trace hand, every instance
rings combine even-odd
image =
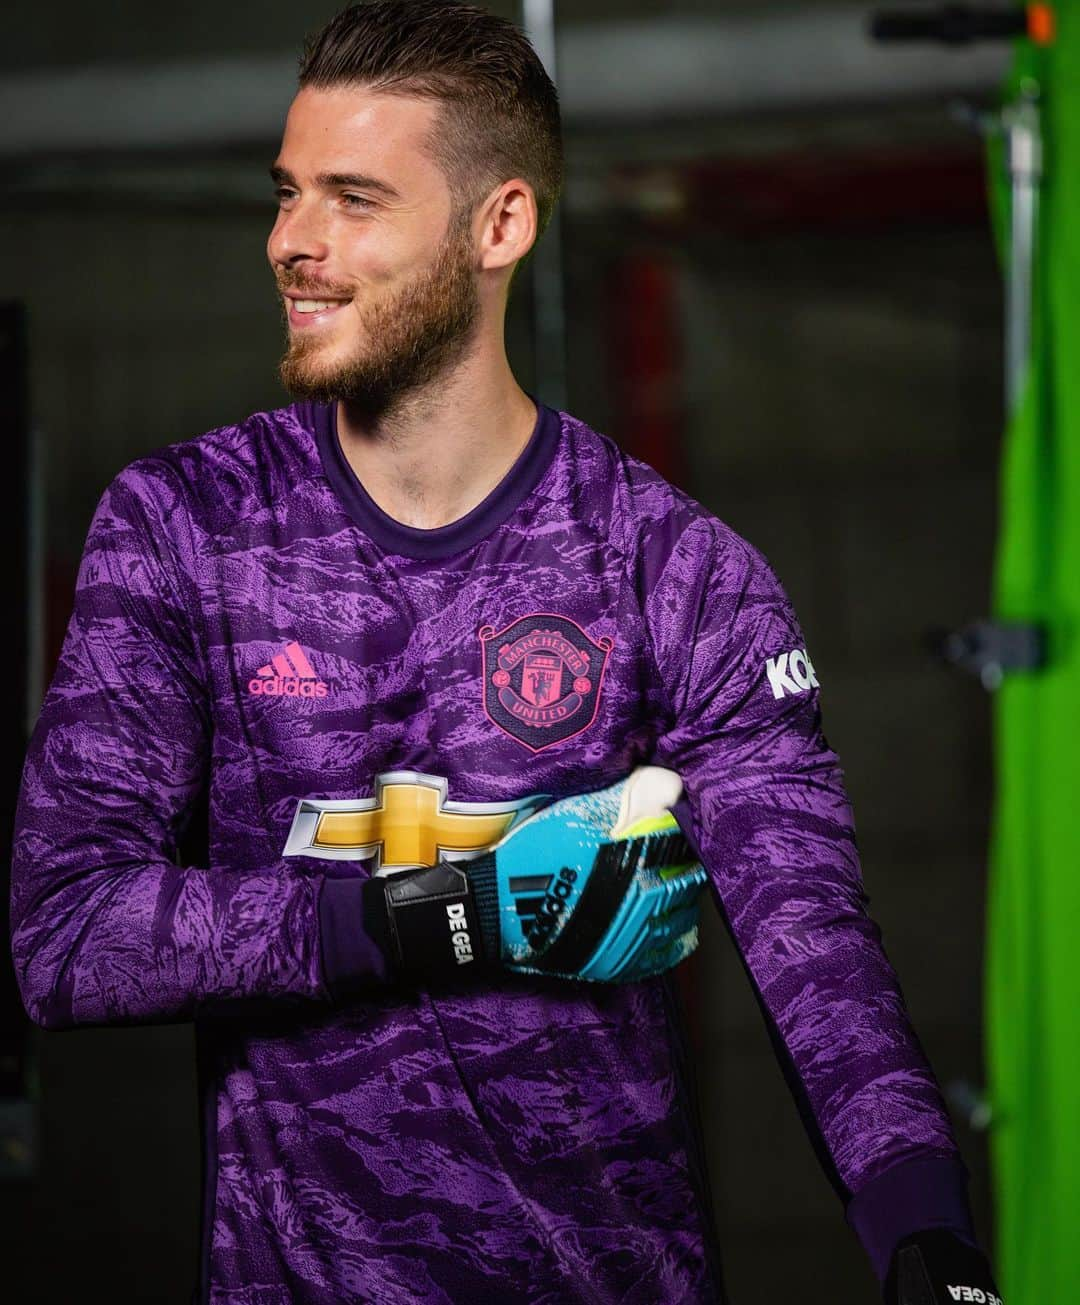
[[[1004,1305],[985,1257],[979,1250],[948,1230],[935,1229],[919,1232],[903,1239],[894,1252],[884,1287],[885,1305],[952,1305],[956,1302],[971,1302],[975,1305]]]
[[[558,800],[525,819],[489,852],[479,858],[412,870],[373,880],[365,887],[365,920],[381,915],[393,965],[400,976],[428,975],[497,966],[521,973],[610,982],[638,980],[671,969],[696,948],[700,890],[706,881],[705,869],[696,861],[670,810],[682,793],[682,782],[672,770],[644,766],[608,789]]]

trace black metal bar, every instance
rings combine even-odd
[[[934,9],[910,9],[881,11],[872,16],[870,29],[873,40],[884,42],[916,42],[933,41],[953,45],[962,45],[985,40],[1006,40],[1027,34],[1028,22],[1026,8],[1020,4],[1008,7],[950,4]]]
[[[1048,662],[1048,633],[1043,624],[1012,623],[983,620],[954,631],[934,630],[927,633],[927,643],[933,653],[950,665],[977,676],[988,690],[997,689],[1006,673],[1041,670]]]
[[[0,301],[0,382],[4,395],[0,431],[4,452],[4,474],[0,500],[0,545],[8,564],[5,571],[6,606],[8,611],[5,690],[2,697],[0,737],[3,741],[0,800],[0,936],[7,942],[9,931],[10,866],[15,809],[27,741],[29,620],[29,400],[26,312],[22,302]],[[26,1098],[29,1074],[29,1025],[18,990],[9,947],[5,945],[0,963],[0,1180],[28,1179],[34,1171],[33,1108]]]

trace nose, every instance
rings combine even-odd
[[[267,243],[268,257],[273,264],[284,266],[292,265],[304,258],[320,262],[325,261],[329,248],[323,223],[320,218],[317,196],[306,202],[301,196],[291,200],[289,209],[280,209]]]

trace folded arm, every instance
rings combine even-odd
[[[167,515],[169,471],[146,459],[124,470],[105,491],[93,517],[77,578],[75,601],[59,660],[26,754],[14,830],[11,897],[11,945],[24,1008],[36,1023],[53,1030],[84,1025],[179,1021],[246,1002],[328,998],[336,966],[378,982],[385,973],[381,952],[363,935],[359,884],[323,893],[323,877],[299,872],[285,860],[254,868],[178,867],[175,847],[210,771],[211,719],[197,623],[198,597],[174,553],[177,533],[190,528],[178,506]]]

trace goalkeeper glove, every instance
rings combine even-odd
[[[884,1289],[885,1305],[951,1305],[955,1302],[972,1302],[976,1305],[1003,1305],[986,1259],[981,1252],[947,1229],[933,1229],[916,1233],[903,1239],[894,1251]]]
[[[606,790],[559,799],[525,819],[490,851],[471,861],[446,862],[371,879],[364,887],[365,926],[378,937],[398,978],[429,977],[501,967],[518,973],[612,982],[638,980],[670,969],[693,951],[697,943],[698,897],[707,875],[693,855],[670,810],[682,793],[682,781],[672,770],[644,766]]]

